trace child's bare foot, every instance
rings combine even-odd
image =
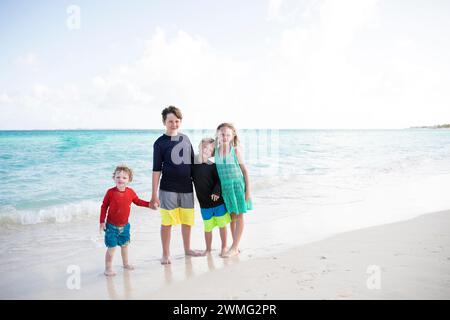
[[[232,248],[222,257],[227,258],[232,257],[237,255],[241,252],[239,251],[241,250]]]
[[[107,276],[114,276],[117,274],[112,270],[105,270],[104,275]]]
[[[205,249],[202,253],[203,256],[210,255],[211,254],[211,250],[206,249],[206,251]]]
[[[123,265],[123,268],[127,270],[134,270],[134,266],[129,264],[125,265]]]
[[[185,250],[185,255],[188,256],[192,256],[196,257],[199,256],[203,256],[205,255],[204,252],[196,250],[188,249],[190,250]]]
[[[222,248],[221,252],[219,256],[221,257],[225,257],[225,256],[227,252],[227,248]]]
[[[162,266],[163,265],[166,265],[171,264],[171,261],[169,257],[163,256],[160,261],[161,261]]]

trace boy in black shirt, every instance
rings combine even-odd
[[[231,220],[230,214],[227,211],[221,193],[220,182],[215,164],[209,158],[213,158],[214,152],[214,139],[210,138],[204,138],[199,145],[199,153],[194,165],[192,175],[196,192],[197,198],[200,204],[202,217],[204,222],[206,249],[205,254],[211,254],[212,238],[212,231],[215,226],[220,227],[220,235],[222,244],[220,256],[225,255],[227,248],[227,225]]]

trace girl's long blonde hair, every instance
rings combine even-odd
[[[218,136],[218,132],[223,128],[227,128],[231,129],[233,133],[233,137],[232,144],[235,148],[236,147],[240,145],[240,141],[237,135],[237,133],[236,129],[232,123],[222,123],[217,127],[216,134],[216,146],[218,146],[219,141]]]

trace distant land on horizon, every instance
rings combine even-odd
[[[427,126],[420,126],[410,127],[413,128],[418,128],[435,129],[446,129],[450,128],[450,124],[441,124],[443,125]]]

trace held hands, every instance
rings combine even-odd
[[[160,201],[158,197],[152,197],[152,198],[149,204],[149,208],[154,209],[152,210],[157,210],[160,206]]]
[[[213,201],[217,201],[218,200],[220,196],[216,194],[213,194],[212,193],[211,198]]]
[[[106,230],[105,223],[100,223],[99,230],[99,231],[101,235],[102,231],[105,231]]]

